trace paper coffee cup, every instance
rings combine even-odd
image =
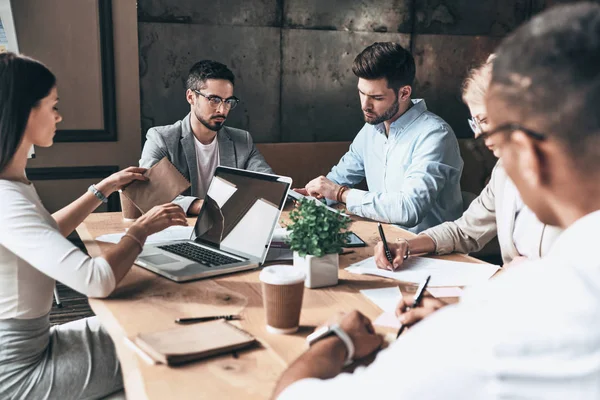
[[[120,200],[123,219],[126,221],[131,221],[135,220],[142,215],[141,211],[135,206],[133,202],[126,197],[120,190],[119,192]]]
[[[304,290],[305,273],[299,268],[288,265],[276,265],[265,267],[261,272],[259,278],[262,283],[263,304],[266,313],[267,331],[271,333],[280,334],[287,334],[296,332],[298,330]]]

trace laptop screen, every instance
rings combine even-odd
[[[225,251],[248,258],[257,258],[263,261],[269,246],[273,231],[284,205],[291,182],[290,178],[253,172],[225,167],[217,167],[216,171],[208,190],[194,229],[194,236],[196,241],[205,243]]]

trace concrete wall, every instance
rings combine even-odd
[[[143,133],[151,126],[168,124],[182,118],[189,109],[184,97],[184,79],[191,65],[200,59],[211,58],[227,64],[237,76],[236,94],[243,101],[231,115],[228,124],[251,131],[257,142],[324,141],[351,141],[363,123],[356,86],[357,81],[350,70],[353,59],[366,46],[376,41],[397,41],[413,51],[417,65],[416,97],[424,97],[429,107],[448,121],[460,137],[472,136],[466,122],[467,110],[460,100],[460,85],[470,66],[482,62],[505,35],[536,12],[557,1],[530,0],[380,0],[375,2],[342,0],[139,0],[138,7],[142,125]]]

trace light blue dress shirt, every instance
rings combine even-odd
[[[348,193],[346,205],[349,211],[357,215],[382,222],[396,224],[408,230],[416,233],[446,221],[456,220],[463,213],[460,181],[463,165],[457,140],[451,128],[443,119],[428,111],[424,99],[413,100],[413,106],[390,125],[389,137],[386,137],[384,124],[374,125],[365,124],[352,143],[349,150],[326,177],[339,185],[355,186],[365,178],[369,191],[351,189]]]

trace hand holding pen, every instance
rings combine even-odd
[[[384,269],[394,271],[400,268],[402,264],[410,255],[409,242],[405,239],[399,239],[399,243],[391,248],[387,241],[381,224],[378,222],[378,230],[381,242],[376,245],[374,255],[376,266],[380,269]]]
[[[419,306],[421,302],[428,284],[431,278],[431,276],[427,276],[427,278],[420,284],[414,297],[414,300],[410,309],[415,309]],[[406,323],[401,321],[401,325],[397,335],[398,338],[400,336],[407,325]]]
[[[402,325],[411,326],[420,321],[441,308],[449,304],[429,295],[425,295],[424,294],[418,307],[411,307],[414,303],[414,296],[406,295],[398,302],[395,313]]]

